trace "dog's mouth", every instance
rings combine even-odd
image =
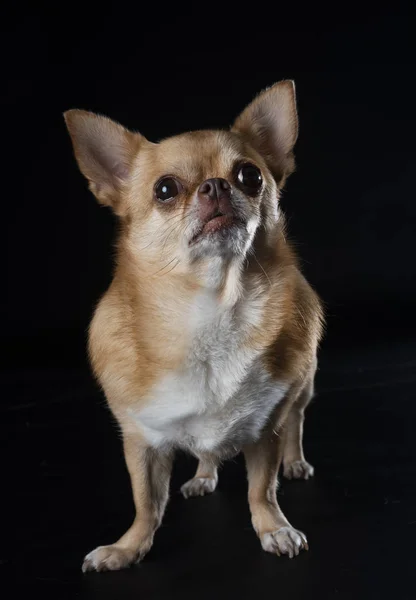
[[[233,214],[226,214],[218,212],[207,221],[200,227],[190,240],[189,245],[194,244],[202,238],[209,235],[213,235],[220,232],[229,230],[234,227],[240,227],[245,225],[245,221]]]

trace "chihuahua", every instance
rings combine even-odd
[[[286,477],[309,479],[314,469],[305,459],[302,446],[304,411],[312,397],[323,318],[320,301],[299,270],[295,256],[285,236],[285,222],[279,204],[282,187],[295,166],[293,151],[298,132],[294,82],[282,81],[261,92],[238,117],[230,129],[193,131],[153,143],[107,118],[76,109],[64,113],[79,167],[98,202],[111,207],[120,220],[116,266],[112,283],[97,306],[89,331],[89,351],[92,367],[121,430],[127,467],[130,475],[136,511],[134,523],[116,543],[98,547],[85,557],[83,571],[118,570],[139,561],[150,549],[168,500],[170,475],[175,448],[187,450],[200,460],[194,477],[181,487],[184,498],[212,493],[217,486],[219,462],[243,451],[247,470],[249,503],[253,526],[265,551],[291,558],[308,547],[305,535],[290,524],[277,503],[276,492],[280,464]]]

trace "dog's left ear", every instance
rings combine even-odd
[[[295,86],[293,81],[287,80],[275,84],[258,95],[245,109],[236,120],[231,129],[246,138],[253,147],[263,156],[276,179],[281,181],[294,170],[294,158],[292,153],[298,134],[298,122],[296,106]]]

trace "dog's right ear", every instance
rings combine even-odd
[[[122,204],[121,197],[122,190],[131,175],[133,161],[142,143],[147,140],[139,134],[133,133],[108,118],[90,112],[79,110],[70,110],[64,113],[65,120],[73,145],[75,154],[80,170],[89,182],[89,187],[100,203],[111,206],[116,214],[122,216],[125,210]]]

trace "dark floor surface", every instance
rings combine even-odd
[[[1,420],[4,519],[0,561],[4,598],[71,598],[160,599],[215,598],[366,599],[416,599],[415,580],[416,494],[415,396],[416,380],[416,343],[406,340],[323,351],[317,381],[317,397],[308,410],[305,438],[306,456],[316,468],[315,479],[305,482],[282,481],[279,496],[282,508],[294,526],[306,532],[311,550],[292,560],[265,554],[252,529],[246,498],[246,478],[241,457],[223,466],[217,491],[210,497],[185,501],[178,492],[181,483],[192,475],[195,460],[179,455],[173,475],[171,501],[151,552],[139,566],[122,572],[82,575],[81,570],[82,556],[97,545],[113,542],[128,526],[133,516],[133,505],[119,439],[101,395],[85,370],[67,369],[10,370],[2,375],[3,398]]]

